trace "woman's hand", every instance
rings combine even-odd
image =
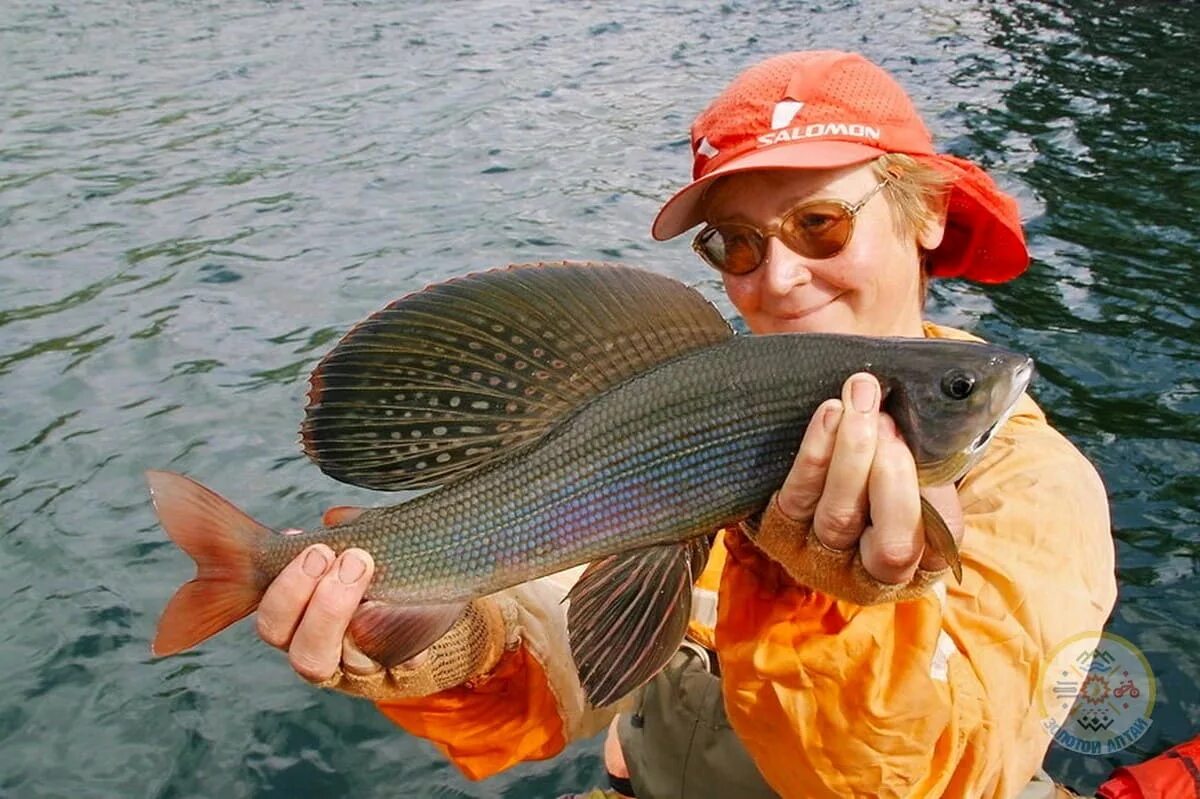
[[[346,635],[346,630],[363,597],[374,571],[373,559],[365,550],[350,548],[336,556],[325,544],[315,544],[296,557],[275,579],[266,591],[258,609],[257,626],[260,637],[267,643],[287,652],[291,666],[305,680],[315,683],[325,683],[344,669],[363,673],[378,671],[381,667],[359,652]]]
[[[902,585],[911,582],[919,567],[930,572],[946,568],[946,562],[926,547],[920,504],[921,494],[940,512],[956,541],[961,541],[964,527],[962,511],[955,488],[951,485],[919,489],[914,459],[891,418],[880,411],[880,387],[875,377],[867,373],[851,375],[843,387],[841,400],[829,400],[819,408],[808,426],[795,461],[776,498],[778,508],[791,522],[799,537],[811,533],[826,549],[845,553],[856,549],[866,574],[883,584]],[[789,567],[780,556],[767,551]]]
[[[361,549],[349,548],[337,556],[324,544],[314,544],[294,559],[275,579],[265,593],[258,610],[257,625],[260,637],[267,643],[287,652],[291,666],[305,681],[373,700],[405,699],[430,695],[481,676],[496,666],[505,649],[508,629],[501,604],[488,598],[472,601],[452,627],[426,650],[398,666],[386,667],[362,652],[347,631],[375,572],[372,557]],[[348,523],[362,511],[341,506],[326,513],[326,523]]]

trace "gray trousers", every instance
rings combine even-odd
[[[633,712],[622,715],[618,724],[618,736],[638,799],[729,799],[776,799],[777,795],[769,788],[727,720],[722,700],[720,679],[711,673],[701,650],[685,646],[672,659],[666,668],[638,692]]]

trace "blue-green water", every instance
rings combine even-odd
[[[1020,201],[1036,262],[1022,280],[999,288],[937,284],[929,314],[1037,356],[1037,394],[1057,424],[1098,464],[1110,489],[1122,593],[1111,627],[1144,650],[1161,683],[1150,732],[1131,750],[1103,759],[1053,749],[1050,770],[1089,791],[1117,763],[1139,759],[1200,731],[1200,532],[1200,373],[1197,369],[1200,104],[1194,70],[1200,27],[1194,4],[954,0],[753,4],[441,2],[131,2],[8,0],[0,6],[0,680],[0,796],[550,796],[600,783],[599,740],[579,743],[553,761],[524,765],[481,785],[464,780],[429,746],[395,729],[366,703],[309,689],[244,623],[190,654],[156,662],[147,647],[159,610],[192,567],[157,529],[140,473],[150,466],[184,471],[206,481],[270,524],[304,524],[332,504],[383,500],[326,479],[299,454],[296,439],[308,369],[349,324],[397,296],[451,275],[514,261],[568,258],[628,260],[695,284],[729,313],[717,284],[680,241],[657,245],[647,235],[652,214],[689,171],[686,128],[695,112],[742,67],[772,52],[809,47],[858,48],[893,71],[911,91],[943,148],[982,161]]]

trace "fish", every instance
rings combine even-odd
[[[272,579],[305,548],[322,541],[336,552],[360,546],[375,558],[375,573],[349,629],[362,651],[387,666],[404,663],[444,635],[472,600],[533,579],[588,564],[566,597],[569,646],[588,701],[597,707],[613,703],[653,677],[679,648],[690,616],[692,585],[705,566],[714,533],[760,514],[789,471],[811,415],[856,371],[878,377],[886,410],[911,448],[922,485],[955,482],[976,462],[1030,381],[1034,367],[1029,357],[983,342],[822,334],[740,334],[699,291],[667,276],[626,264],[564,261],[511,265],[455,277],[400,298],[354,325],[312,369],[300,435],[303,451],[324,474],[343,483],[380,491],[420,491],[406,500],[353,513],[334,512],[317,528],[285,536],[255,520],[220,495],[185,475],[161,470],[146,471],[153,506],[168,537],[194,560],[197,574],[169,599],[159,620],[151,651],[160,657],[188,650],[253,612]],[[923,503],[927,544],[960,570],[956,543],[935,509]]]

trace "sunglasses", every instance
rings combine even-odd
[[[856,216],[877,193],[891,181],[886,177],[857,203],[852,205],[835,199],[813,201],[800,204],[783,216],[777,224],[765,230],[749,224],[733,222],[705,226],[694,239],[692,247],[704,261],[717,270],[734,275],[746,275],[758,268],[766,258],[767,238],[776,234],[781,242],[796,253],[812,259],[828,259],[842,251],[852,236]]]

